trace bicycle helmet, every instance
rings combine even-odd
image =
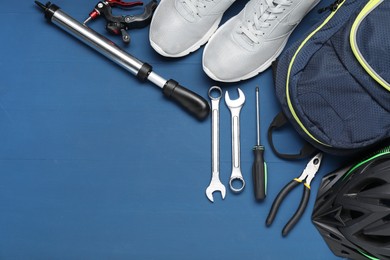
[[[390,147],[379,152],[367,159],[358,163],[347,166],[329,174],[322,179],[321,185],[316,200],[312,216],[312,221],[329,247],[335,255],[346,258],[355,259],[390,259]]]

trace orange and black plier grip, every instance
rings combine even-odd
[[[299,178],[295,178],[284,187],[279,193],[272,204],[271,209],[268,216],[266,220],[266,225],[269,226],[273,223],[279,208],[286,196],[296,187],[303,182],[304,189],[301,201],[295,213],[284,227],[282,231],[282,236],[285,236],[289,233],[299,220],[303,214],[307,206],[310,196],[310,185],[311,181],[314,177],[318,170],[321,162],[322,156],[321,152],[310,160],[302,174]]]

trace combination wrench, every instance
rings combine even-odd
[[[219,176],[219,103],[222,95],[222,91],[220,87],[214,86],[209,89],[208,94],[211,100],[212,120],[212,178],[210,183],[206,190],[206,195],[208,199],[212,202],[214,202],[213,197],[213,192],[220,191],[223,199],[224,199],[226,194],[226,190],[225,186],[221,182]],[[212,91],[218,94],[213,95]]]
[[[238,193],[242,191],[245,186],[245,182],[242,175],[241,171],[240,162],[240,113],[241,109],[245,102],[245,96],[243,92],[238,87],[239,99],[231,100],[229,96],[228,91],[226,91],[225,96],[225,101],[230,111],[231,115],[232,139],[232,173],[229,182],[230,189],[234,192]],[[240,182],[240,186],[236,189],[233,185],[233,182]]]

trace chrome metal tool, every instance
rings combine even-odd
[[[232,173],[229,181],[230,189],[234,192],[238,193],[242,191],[245,186],[245,182],[241,172],[240,155],[240,113],[241,109],[245,102],[245,96],[243,92],[238,87],[239,99],[231,100],[229,96],[228,91],[226,91],[225,96],[225,101],[230,111],[231,115],[232,140]],[[235,187],[237,182],[240,183],[239,187]]]
[[[219,153],[219,105],[222,94],[221,88],[217,86],[214,86],[209,89],[209,96],[211,100],[212,125],[212,178],[210,183],[206,190],[206,195],[208,199],[212,202],[214,202],[213,197],[213,193],[216,191],[220,191],[223,199],[224,199],[226,194],[226,190],[225,186],[221,182],[219,176],[219,158],[220,160]],[[213,91],[217,93],[213,96]]]

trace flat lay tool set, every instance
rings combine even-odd
[[[390,19],[390,2],[385,0],[337,0],[329,6],[320,10],[321,19],[304,37],[285,49],[289,37],[304,16],[319,4],[319,0],[249,0],[243,11],[219,27],[224,12],[233,4],[234,0],[171,0],[151,1],[144,6],[142,13],[134,15],[114,15],[111,8],[131,9],[136,6],[142,6],[143,2],[124,2],[120,0],[99,1],[84,22],[79,22],[55,4],[35,2],[46,19],[120,66],[142,81],[148,81],[161,88],[165,97],[175,102],[198,121],[211,120],[211,180],[200,193],[213,204],[217,194],[223,199],[237,195],[250,187],[255,201],[260,203],[267,199],[274,200],[264,225],[271,226],[282,203],[297,186],[303,187],[302,197],[296,211],[282,230],[282,237],[287,236],[305,213],[313,188],[311,184],[328,154],[333,156],[349,158],[345,166],[323,177],[312,215],[312,221],[334,254],[341,257],[355,259],[390,259],[390,151],[386,148],[390,135],[390,71],[388,67],[390,60],[390,37],[387,30]],[[202,58],[202,68],[207,75],[219,83],[205,87],[205,93],[199,94],[192,92],[189,81],[187,89],[172,79],[166,80],[152,70],[152,66],[131,55],[130,33],[133,28],[146,28],[150,23],[149,44],[157,53],[170,59],[186,56],[205,45]],[[236,82],[252,78],[271,67],[274,73],[275,92],[282,109],[267,129],[269,150],[261,140],[262,115],[266,113],[262,107],[263,96],[261,83],[252,89],[243,89],[237,82],[234,88],[223,89],[223,82]],[[270,171],[264,156],[265,151],[285,160],[308,160],[300,176],[292,180],[276,194],[270,194],[267,187],[269,180],[279,175]],[[241,148],[241,129],[245,127],[240,119],[245,110],[246,100],[254,98],[255,102],[253,120],[256,124],[251,173],[250,179],[241,168]],[[279,150],[274,133],[287,125],[291,126],[302,139],[303,146],[297,154],[289,154]],[[231,173],[228,181],[220,177],[220,130],[231,132]],[[111,34],[121,36],[125,47],[120,47],[87,25],[100,16],[106,20],[106,30]],[[220,108],[224,104],[229,111],[231,118],[221,117]],[[230,123],[230,129],[220,129],[221,121]],[[230,194],[225,185],[229,186]]]

